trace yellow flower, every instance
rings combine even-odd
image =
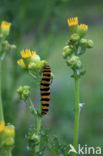
[[[11,26],[11,23],[4,21],[2,21],[1,25],[1,29],[5,29],[9,30]]]
[[[23,60],[24,59],[21,59],[17,61],[18,65],[23,68],[26,68],[26,66]]]
[[[25,49],[24,51],[24,48],[21,52],[21,55],[23,59],[34,58],[36,56],[36,52],[34,51],[30,52],[32,51],[29,49]]]
[[[67,20],[68,22],[68,26],[70,27],[79,25],[78,24],[78,17],[73,17],[75,18],[71,18]]]
[[[4,131],[5,127],[5,122],[4,121],[0,121],[0,133],[2,133]]]
[[[15,130],[14,127],[5,127],[4,132],[8,135],[14,135],[15,134]]]
[[[80,30],[87,31],[88,29],[88,25],[82,24],[79,25]]]

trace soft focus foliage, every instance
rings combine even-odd
[[[70,76],[72,72],[66,67],[65,63],[62,59],[61,55],[63,46],[70,35],[70,31],[67,25],[67,18],[72,17],[78,16],[80,21],[89,25],[88,35],[87,38],[92,38],[96,46],[91,50],[88,49],[88,55],[84,55],[82,58],[87,73],[81,81],[81,102],[85,104],[81,112],[82,117],[80,123],[80,133],[81,137],[79,141],[82,145],[86,144],[94,146],[102,146],[103,139],[103,126],[102,122],[103,112],[103,89],[102,85],[103,81],[103,56],[102,45],[103,39],[102,35],[103,23],[103,2],[95,0],[94,1],[86,0],[88,1],[78,0],[80,1],[74,0],[75,1],[67,0],[54,0],[50,1],[46,0],[43,1],[39,0],[38,1],[34,0],[22,0],[24,1],[16,0],[15,1],[9,0],[0,1],[0,20],[6,20],[12,23],[11,32],[9,38],[10,43],[17,44],[17,53],[12,53],[12,50],[10,55],[8,54],[3,63],[3,68],[2,75],[3,81],[2,85],[3,91],[3,98],[5,117],[6,122],[10,121],[16,128],[16,145],[13,154],[16,156],[20,155],[25,156],[31,156],[30,152],[26,150],[27,143],[25,139],[25,134],[27,134],[28,130],[31,125],[32,119],[29,113],[25,109],[25,105],[21,102],[19,103],[17,99],[16,88],[21,85],[27,85],[31,86],[32,92],[32,96],[37,108],[39,99],[39,85],[30,77],[17,65],[17,61],[20,57],[20,50],[29,47],[36,50],[42,59],[46,59],[49,63],[51,67],[52,71],[55,75],[55,79],[52,85],[51,92],[51,101],[50,110],[49,114],[45,118],[43,122],[43,127],[51,129],[51,133],[59,137],[63,142],[67,143],[72,143],[74,114],[73,115],[74,105],[74,92],[73,85],[74,83]],[[51,152],[48,153],[51,150],[48,150],[46,155],[52,156]],[[81,42],[84,44],[84,41]]]

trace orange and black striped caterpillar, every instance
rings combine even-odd
[[[50,100],[50,86],[51,74],[51,70],[49,65],[45,65],[43,71],[43,78],[42,76],[40,91],[41,89],[41,98],[42,110],[41,115],[46,115],[48,113]]]

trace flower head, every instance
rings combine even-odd
[[[76,17],[68,19],[68,26],[70,27],[79,25],[78,24],[78,17]]]
[[[86,31],[88,30],[88,25],[82,24],[80,24],[79,27],[81,30]]]
[[[36,54],[36,51],[32,51],[29,49],[24,49],[20,52],[21,54],[22,59],[18,60],[17,62],[19,66],[25,69],[28,69],[29,65],[33,63],[36,63],[40,61],[40,59],[39,55]]]
[[[23,59],[27,59],[31,57],[32,55],[30,49],[25,49],[24,51],[24,48],[21,52],[21,55]]]
[[[11,26],[11,23],[4,21],[2,21],[1,25],[1,29],[5,29],[9,30]]]
[[[5,122],[4,121],[0,121],[0,133],[2,133],[4,131],[5,127]]]
[[[11,126],[6,126],[4,130],[5,134],[10,135],[15,135],[15,130],[14,126],[9,125]]]
[[[77,30],[78,34],[82,37],[85,36],[88,30],[88,25],[83,24],[79,24],[81,25],[78,25],[78,29]]]
[[[23,60],[24,59],[19,59],[17,62],[19,66],[23,68],[24,70],[26,67],[26,66]]]
[[[23,59],[34,58],[36,56],[36,52],[34,51],[29,50],[31,49],[25,49],[24,51],[24,48],[21,52],[21,55]]]

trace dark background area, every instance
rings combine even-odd
[[[12,23],[11,31],[9,37],[10,43],[17,45],[17,51],[13,53],[7,55],[7,56],[3,63],[3,70],[2,75],[3,81],[2,85],[3,93],[3,101],[5,114],[5,118],[6,122],[10,122],[14,124],[16,128],[16,142],[15,147],[13,153],[16,156],[21,155],[23,156],[30,155],[26,148],[26,143],[25,136],[27,133],[29,128],[33,122],[32,117],[25,107],[24,103],[17,100],[16,88],[20,85],[30,85],[32,92],[32,98],[37,106],[39,102],[39,85],[26,73],[17,65],[17,61],[20,57],[20,50],[24,48],[30,48],[37,51],[41,58],[48,60],[48,61],[55,76],[55,78],[51,87],[51,100],[50,111],[48,115],[44,117],[43,122],[44,127],[50,129],[52,134],[58,135],[59,139],[68,144],[72,143],[73,135],[74,109],[74,81],[70,76],[72,72],[66,65],[64,60],[62,58],[62,51],[67,39],[69,39],[70,31],[67,24],[67,18],[72,17],[78,16],[79,20],[79,23],[83,23],[88,24],[89,28],[88,33],[86,37],[92,39],[94,42],[94,48],[87,50],[86,54],[81,58],[83,62],[84,67],[87,71],[85,76],[80,80],[80,101],[85,104],[81,112],[80,124],[79,141],[80,145],[97,146],[103,146],[103,121],[102,123],[103,115],[103,47],[103,0],[85,0],[87,1],[79,0],[42,0],[44,1],[38,0],[39,1],[33,0],[4,0],[0,2],[0,20],[6,20]]]

